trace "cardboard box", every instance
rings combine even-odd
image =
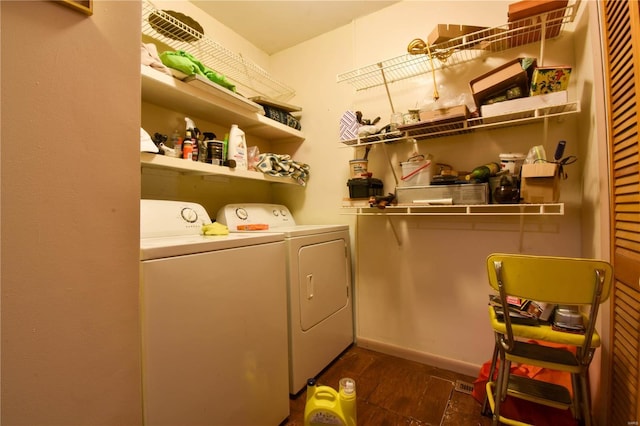
[[[537,15],[545,14],[546,29],[545,34],[545,38],[552,38],[558,36],[561,28],[568,0],[523,0],[509,5],[508,16],[509,30],[515,30],[522,27],[522,30],[513,31],[510,39],[511,47],[522,45],[539,41],[541,38],[541,32],[540,28],[541,20],[539,16],[535,17]]]
[[[419,114],[420,118],[420,122],[427,123],[432,123],[437,124],[438,121],[453,119],[460,119],[460,120],[468,118],[469,114],[469,111],[466,105],[459,105],[450,107],[431,110],[421,110]]]
[[[560,179],[558,165],[555,163],[542,162],[531,164],[523,164],[521,171],[521,195],[525,203],[537,204],[558,202],[560,193],[559,183]]]
[[[489,71],[471,80],[469,84],[475,104],[479,108],[488,100],[505,94],[517,87],[519,95],[513,97],[519,97],[526,96],[529,91],[529,84],[531,75],[536,64],[536,60],[531,58],[517,58]]]
[[[464,184],[442,185],[436,185],[405,187],[396,187],[396,193],[398,204],[411,205],[430,205],[429,200],[442,204],[443,199],[451,199],[451,204],[458,205],[468,205],[489,204],[489,191],[487,182],[480,184]]]
[[[508,21],[511,22],[520,20],[537,15],[543,14],[549,12],[559,9],[567,8],[568,0],[522,0],[508,5]]]
[[[453,24],[437,24],[427,38],[429,46],[446,42],[454,38],[462,37],[462,36],[487,29],[487,27],[472,26]],[[458,41],[452,45],[462,44],[462,40],[458,40]]]

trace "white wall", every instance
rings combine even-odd
[[[313,166],[311,178],[302,200],[290,199],[306,222],[352,221],[357,239],[355,246],[357,338],[360,344],[445,366],[476,375],[480,365],[491,357],[493,342],[486,314],[487,287],[484,260],[492,251],[581,256],[581,162],[567,168],[569,179],[562,182],[561,201],[566,203],[564,217],[443,217],[439,218],[397,217],[393,218],[340,216],[340,200],[347,196],[348,160],[363,154],[340,146],[337,135],[339,117],[347,109],[361,110],[369,119],[380,115],[387,122],[391,110],[383,87],[356,92],[349,85],[336,83],[337,74],[405,54],[407,44],[416,37],[425,38],[438,22],[492,27],[506,23],[508,1],[476,2],[405,1],[358,20],[351,24],[274,55],[271,60],[271,71],[297,89],[297,96],[291,101],[304,107],[302,123],[307,139],[295,154]],[[500,152],[526,152],[532,145],[543,144],[551,156],[559,139],[568,140],[566,155],[577,153],[580,142],[575,115],[558,122],[550,119],[546,141],[542,125],[531,125],[418,142],[418,151],[461,170],[469,170],[477,165],[497,160]],[[514,49],[485,61],[477,61],[467,66],[446,68],[437,74],[441,98],[446,99],[468,91],[468,81],[503,62],[517,56],[539,56],[536,46]],[[390,85],[395,110],[405,110],[430,101],[433,88],[430,75]],[[568,35],[547,42],[544,64],[575,64],[573,42]],[[385,182],[385,192],[392,192],[395,185],[381,145],[376,145],[369,157],[369,170]],[[399,170],[399,163],[406,160],[414,148],[411,144],[387,146],[393,163]],[[570,87],[570,99],[576,99],[579,77],[578,72]],[[392,226],[398,231],[399,239],[395,238]]]
[[[139,219],[139,131],[140,113],[139,36],[140,2],[94,2],[94,15],[89,17],[53,1],[4,1],[0,3],[2,44],[1,83],[2,131],[0,149],[1,184],[2,358],[2,425],[132,425],[141,424],[140,369],[138,311]]]
[[[364,154],[338,143],[338,121],[345,109],[361,110],[367,118],[381,117],[386,123],[392,110],[383,87],[356,92],[347,84],[336,84],[338,74],[404,54],[408,43],[416,37],[425,38],[438,22],[493,27],[506,23],[509,0],[488,2],[468,1],[404,1],[268,58],[271,73],[297,90],[296,97],[288,102],[303,106],[302,124],[306,139],[303,143],[273,147],[311,165],[311,177],[307,188],[271,187],[269,198],[288,204],[301,223],[348,223],[352,225],[356,281],[356,319],[359,344],[474,374],[491,355],[493,339],[486,318],[487,287],[484,260],[490,252],[499,251],[575,256],[602,254],[591,245],[600,245],[596,236],[599,217],[583,214],[583,196],[599,205],[598,192],[591,183],[596,177],[593,170],[600,162],[596,152],[598,127],[583,125],[594,122],[593,71],[583,69],[594,59],[583,52],[591,42],[584,26],[572,38],[573,24],[562,37],[546,41],[544,65],[567,64],[577,67],[568,92],[571,100],[584,99],[581,114],[549,121],[547,129],[541,124],[477,132],[470,134],[422,141],[417,144],[376,145],[369,156],[369,170],[385,182],[385,192],[393,192],[395,185],[384,151],[386,147],[395,170],[415,150],[463,171],[496,159],[501,152],[527,152],[531,146],[542,144],[551,156],[559,139],[568,140],[565,155],[577,154],[581,160],[566,169],[569,178],[562,182],[561,201],[565,203],[565,215],[561,217],[369,217],[345,216],[339,207],[342,198],[348,196],[349,160]],[[540,56],[538,45],[516,48],[464,66],[445,67],[436,74],[442,103],[457,98],[460,93],[468,93],[469,80],[516,56]],[[395,109],[402,111],[431,103],[433,90],[431,75],[391,84],[390,89]],[[230,48],[258,62],[266,59],[243,41],[222,31]],[[216,28],[221,25],[213,20],[206,22]],[[579,55],[574,54],[574,43],[580,47]],[[584,175],[583,166],[590,165]]]
[[[579,132],[582,143],[579,152],[580,158],[584,159],[582,225],[582,256],[610,260],[610,197],[609,144],[607,140],[606,99],[604,80],[602,36],[599,21],[597,2],[587,2],[579,19],[576,31],[576,49],[582,84],[579,88],[583,109],[588,112],[582,120],[590,124],[580,126]],[[606,397],[611,384],[608,372],[610,363],[610,302],[605,302],[602,307],[599,317],[599,330],[603,344],[601,350],[596,351],[590,372],[590,379],[594,409],[600,424],[605,424],[606,414],[609,407],[610,399]]]

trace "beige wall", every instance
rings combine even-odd
[[[94,0],[94,15],[89,17],[52,1],[32,2],[4,1],[0,3],[2,48],[1,75],[1,190],[2,354],[2,425],[130,425],[141,424],[139,334],[138,319],[139,195],[140,187],[139,154],[140,97],[139,72],[140,7],[137,1],[107,2]]]
[[[579,256],[581,252],[581,209],[582,162],[568,169],[569,179],[562,182],[562,201],[566,203],[566,215],[561,217],[418,217],[361,217],[356,220],[340,214],[340,199],[347,196],[348,160],[364,154],[341,146],[336,135],[339,116],[347,109],[359,109],[370,119],[380,115],[387,123],[391,108],[383,87],[356,92],[347,83],[336,84],[336,75],[405,54],[407,44],[416,37],[425,38],[438,23],[496,26],[506,23],[509,1],[404,1],[358,20],[351,24],[279,53],[272,58],[272,71],[297,89],[296,102],[305,108],[302,123],[307,139],[296,154],[312,165],[312,175],[303,201],[291,200],[298,204],[299,216],[310,222],[351,220],[356,238],[354,260],[356,264],[356,314],[358,343],[474,374],[481,364],[491,357],[493,338],[486,316],[487,285],[484,260],[490,252],[499,251]],[[458,170],[469,170],[477,165],[497,160],[500,152],[527,152],[532,145],[543,144],[551,157],[558,140],[567,139],[567,155],[578,153],[580,142],[577,129],[581,114],[561,121],[550,120],[546,137],[541,124],[478,132],[471,134],[422,141],[413,144],[375,145],[369,156],[369,170],[385,182],[385,192],[393,192],[395,185],[385,153],[386,149],[397,172],[413,150],[434,156],[435,161],[453,165]],[[445,67],[436,74],[441,102],[457,98],[460,93],[469,93],[468,81],[501,63],[516,56],[539,56],[538,45],[515,49],[461,66]],[[395,109],[403,111],[432,102],[433,84],[429,75],[392,84],[390,90]],[[573,38],[565,36],[546,42],[544,64],[575,64]],[[576,99],[581,80],[579,71],[570,86],[570,99]]]
[[[140,114],[138,54],[140,3],[99,1],[94,2],[95,14],[90,18],[51,2],[0,2],[2,53],[1,72],[1,229],[2,424],[137,424],[141,423],[138,309],[138,200],[141,186],[138,153]],[[307,189],[257,185],[235,191],[224,182],[187,182],[169,189],[157,183],[177,184],[171,177],[153,178],[142,190],[172,198],[186,192],[211,208],[246,196],[261,202],[268,195],[291,206],[301,223],[350,223],[355,238],[357,335],[361,343],[472,372],[491,355],[491,337],[484,304],[487,292],[482,262],[489,251],[500,250],[573,255],[602,254],[599,224],[606,219],[581,213],[583,198],[594,208],[602,204],[592,187],[603,188],[595,173],[602,161],[596,149],[597,131],[585,133],[583,123],[594,124],[592,98],[583,103],[584,114],[550,126],[548,145],[566,137],[569,153],[578,153],[589,165],[583,177],[581,164],[569,170],[570,179],[562,186],[568,214],[563,218],[528,218],[522,235],[519,219],[440,218],[393,218],[401,240],[396,240],[387,219],[342,217],[339,207],[341,198],[347,196],[348,160],[359,154],[337,142],[337,120],[345,109],[361,109],[367,117],[381,116],[385,122],[390,110],[383,88],[356,93],[347,85],[336,85],[336,74],[400,55],[411,38],[425,37],[435,24],[445,22],[492,26],[503,24],[509,1],[495,2],[405,1],[269,58],[230,32],[216,26],[224,46],[244,54],[299,91],[291,103],[302,105],[305,143],[277,148],[312,166],[312,178]],[[523,150],[540,141],[541,129],[531,126],[421,142],[417,150],[464,169],[494,158],[499,152]],[[588,47],[592,41],[583,29],[576,62],[572,44],[565,37],[548,43],[547,60],[551,63],[575,63],[584,69]],[[391,88],[396,109],[405,110],[427,100],[432,90],[428,77],[411,83],[399,83]],[[449,96],[494,62],[486,61],[473,68],[453,69],[439,74],[442,96]],[[393,190],[393,185],[381,147],[371,152],[371,170]],[[580,72],[572,82],[571,96],[589,97],[590,72]],[[389,150],[395,164],[404,159],[414,146],[393,146]],[[215,186],[225,185],[215,202],[201,195]],[[153,124],[159,116],[142,116],[142,121]],[[536,54],[535,49],[508,54]],[[201,20],[214,28],[216,21]]]
[[[369,155],[369,170],[385,182],[385,192],[393,192],[395,185],[385,150],[397,171],[413,150],[434,156],[435,161],[450,164],[459,170],[468,170],[479,164],[497,159],[501,152],[527,152],[532,145],[543,144],[551,157],[559,139],[566,139],[568,144],[565,155],[576,154],[581,160],[566,169],[570,179],[562,182],[561,201],[565,203],[565,215],[561,217],[435,217],[357,218],[343,215],[339,207],[343,197],[347,197],[348,161],[364,154],[339,144],[337,132],[339,116],[347,109],[361,110],[367,118],[381,117],[384,123],[392,111],[383,87],[356,92],[347,84],[336,84],[338,74],[405,54],[408,42],[417,37],[425,38],[437,23],[497,26],[506,23],[509,0],[488,2],[470,1],[404,1],[272,56],[269,65],[271,73],[297,90],[296,97],[288,102],[303,106],[302,124],[306,139],[303,143],[277,147],[312,166],[311,178],[306,189],[272,186],[272,199],[287,203],[301,223],[350,223],[352,227],[356,281],[356,324],[359,343],[475,374],[479,366],[491,357],[492,335],[486,320],[487,285],[485,279],[484,260],[491,251],[578,256],[588,253],[598,254],[591,244],[598,244],[597,227],[583,225],[581,221],[600,222],[599,216],[583,215],[583,197],[598,203],[598,190],[589,185],[596,177],[593,171],[599,160],[594,149],[598,141],[596,123],[590,132],[580,130],[593,121],[593,71],[584,69],[589,62],[582,51],[576,59],[575,46],[589,46],[592,42],[584,29],[572,37],[575,25],[567,26],[568,34],[545,43],[544,65],[567,64],[578,67],[569,89],[570,100],[587,99],[582,102],[583,112],[560,120],[550,120],[546,129],[542,124],[476,132],[471,134],[422,141],[417,144],[376,145]],[[534,56],[541,60],[539,46],[533,45],[511,50],[465,66],[446,66],[436,74],[442,103],[468,91],[469,80],[515,56]],[[433,85],[430,75],[390,85],[395,110],[403,111],[432,102]],[[263,59],[230,38],[228,47],[257,62]]]

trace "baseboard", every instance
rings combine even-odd
[[[473,377],[478,377],[482,365],[477,365],[449,358],[446,358],[431,354],[401,347],[369,339],[358,337],[356,343],[357,346],[405,359],[452,371],[460,374],[464,374]]]

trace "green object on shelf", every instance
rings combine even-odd
[[[160,58],[164,65],[182,72],[190,76],[196,74],[202,75],[211,81],[236,93],[236,89],[235,85],[229,82],[224,75],[219,74],[213,70],[207,67],[190,54],[181,50],[176,51],[166,51],[160,54]]]

